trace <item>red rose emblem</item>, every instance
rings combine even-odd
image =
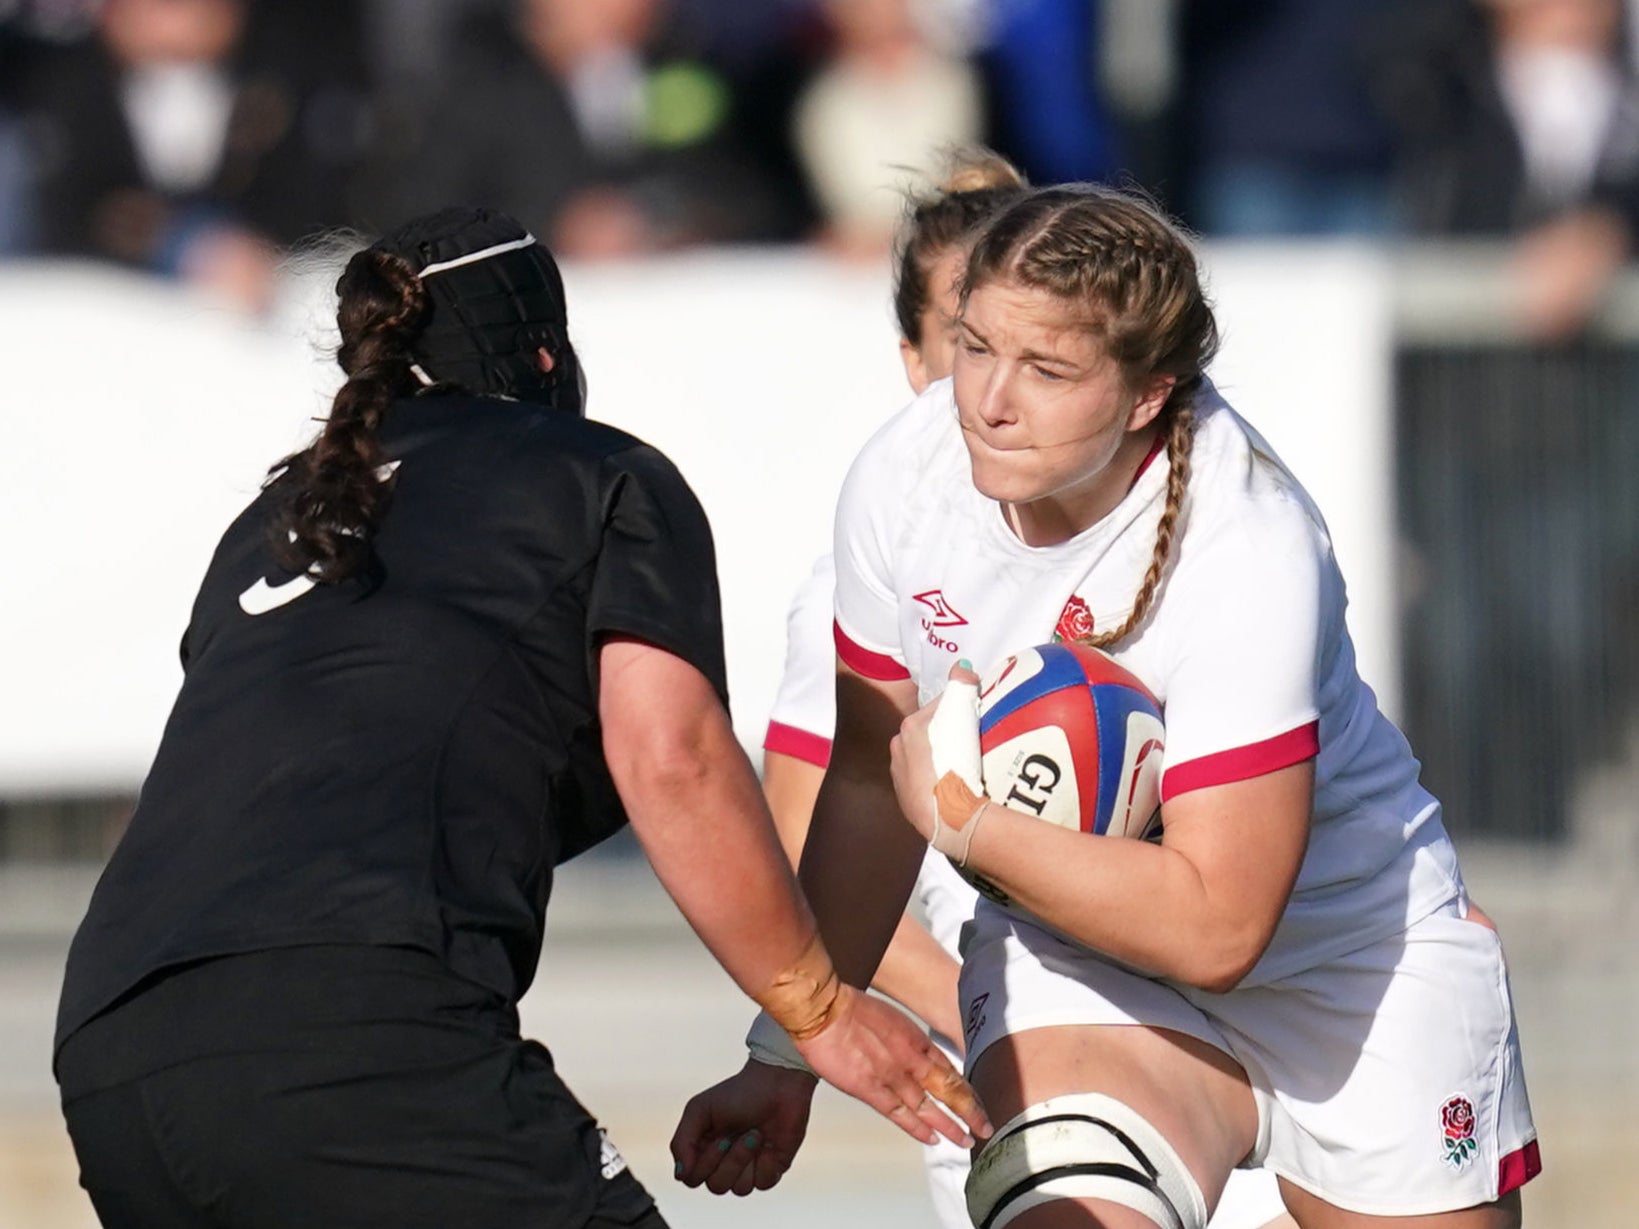
[[[1444,1133],[1448,1139],[1459,1141],[1472,1138],[1475,1127],[1475,1117],[1472,1105],[1466,1098],[1458,1096],[1450,1099],[1442,1106],[1441,1117]]]
[[[1094,620],[1086,602],[1078,595],[1072,595],[1064,606],[1053,635],[1056,642],[1076,642],[1090,638],[1094,630]]]
[[[1478,1153],[1479,1145],[1474,1136],[1476,1126],[1474,1109],[1470,1101],[1465,1097],[1458,1095],[1449,1098],[1441,1108],[1440,1115],[1444,1146],[1445,1160],[1454,1169],[1460,1170]]]

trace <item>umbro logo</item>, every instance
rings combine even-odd
[[[969,1049],[978,1032],[986,1022],[987,1015],[984,1009],[988,1001],[989,993],[980,993],[970,1004],[966,1017],[964,1027],[964,1036]]]
[[[929,644],[948,653],[958,653],[961,645],[934,629],[955,627],[968,624],[968,620],[953,608],[939,589],[933,589],[914,595],[914,599],[932,613],[920,615],[920,625]]]
[[[914,595],[914,600],[926,606],[933,612],[932,617],[923,621],[933,626],[944,627],[965,625],[968,621],[950,605],[940,589],[936,588]]]

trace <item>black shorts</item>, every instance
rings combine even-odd
[[[651,1198],[592,1118],[560,1080],[544,1047],[517,1038],[515,1016],[486,992],[449,977],[431,956],[389,949],[305,948],[218,959],[174,973],[87,1025],[63,1043],[57,1062],[65,1115],[85,1186],[106,1229],[567,1229],[665,1229]]]

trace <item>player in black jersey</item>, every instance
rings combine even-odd
[[[815,1069],[925,1141],[964,1134],[928,1097],[931,1091],[981,1133],[989,1128],[966,1086],[905,1016],[839,982],[781,853],[752,771],[729,726],[717,581],[709,525],[681,476],[654,448],[581,416],[584,385],[567,333],[561,281],[551,255],[510,218],[480,210],[449,210],[412,223],[353,258],[338,282],[343,384],[318,440],[276,467],[260,496],[227,530],[206,573],[183,644],[184,682],[132,822],[102,878],[68,956],[54,1060],[83,1182],[107,1228],[661,1226],[660,1214],[535,1044],[519,1039],[516,1005],[534,975],[555,867],[631,822],[660,879],[733,979],[781,1021]],[[767,1148],[745,1172],[745,1187],[772,1185],[791,1159]]]

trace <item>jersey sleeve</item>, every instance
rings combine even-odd
[[[834,558],[836,581],[834,638],[837,655],[854,671],[871,679],[890,681],[910,678],[900,640],[892,565],[893,518],[902,501],[898,498],[903,488],[903,468],[895,465],[891,438],[880,434],[868,444],[853,464],[843,487],[837,509]]]
[[[1161,598],[1186,612],[1172,632],[1176,636],[1163,686],[1167,743],[1162,800],[1199,789],[1257,777],[1315,756],[1319,750],[1320,665],[1334,605],[1332,591],[1341,588],[1324,534],[1295,504],[1287,506],[1286,515],[1237,520],[1218,526],[1203,550],[1175,578],[1180,584]],[[1341,621],[1340,591],[1335,616]]]
[[[787,649],[785,663],[763,745],[766,750],[788,755],[823,768],[829,761],[835,722],[835,650],[833,642],[834,570],[831,555],[820,558],[795,595],[787,620]]]
[[[603,497],[602,538],[588,600],[587,622],[588,646],[596,679],[596,648],[600,637],[623,633],[658,646],[697,667],[727,704],[727,688],[720,595],[710,526],[696,496],[669,460],[645,444],[623,451],[612,458]]]

